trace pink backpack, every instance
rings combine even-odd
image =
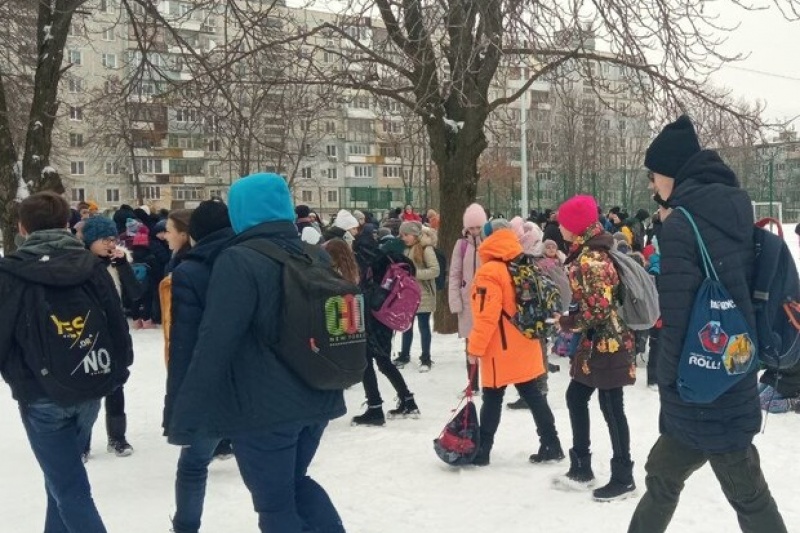
[[[383,300],[378,308],[372,310],[373,317],[384,325],[395,331],[405,331],[411,328],[421,302],[421,289],[419,284],[411,273],[408,265],[403,263],[392,263],[388,268],[380,284],[380,290]]]

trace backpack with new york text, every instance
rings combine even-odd
[[[24,355],[26,363],[49,398],[59,405],[70,406],[106,396],[126,380],[132,354],[129,347],[121,339],[122,331],[113,333],[107,309],[99,295],[97,280],[90,279],[80,284],[69,286],[45,285],[26,280],[22,295],[21,314],[17,323],[16,336]]]
[[[366,362],[365,298],[358,286],[344,279],[329,266],[320,260],[318,248],[304,243],[302,252],[289,251],[277,244],[265,239],[255,239],[239,244],[262,254],[282,265],[282,308],[280,314],[280,339],[274,349],[276,356],[292,371],[311,388],[322,390],[341,390],[362,381]]]
[[[523,254],[506,263],[515,291],[516,311],[512,317],[504,314],[517,329],[526,337],[530,339],[546,336],[549,325],[555,314],[562,312],[560,294],[558,288],[549,277],[545,275],[532,256]]]
[[[768,368],[779,371],[789,369],[796,365],[800,359],[800,282],[795,261],[784,240],[779,224],[774,219],[764,219],[756,223],[753,236],[755,252],[755,261],[751,286],[751,292],[756,320],[756,334],[759,360]],[[776,224],[781,234],[777,235],[763,228],[770,223]]]

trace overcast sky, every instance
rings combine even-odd
[[[756,12],[736,11],[737,20],[741,20],[741,26],[732,33],[726,47],[728,53],[735,52],[750,53],[748,59],[723,68],[715,77],[717,82],[733,90],[735,94],[742,96],[749,100],[759,99],[767,102],[766,118],[773,120],[782,120],[800,116],[800,22],[787,22],[774,7],[768,11]],[[796,120],[795,124],[800,131],[800,120]]]

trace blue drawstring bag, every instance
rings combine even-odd
[[[681,399],[689,403],[706,404],[714,401],[749,374],[758,368],[757,348],[750,328],[744,316],[718,277],[707,249],[693,218],[687,210],[678,207],[693,227],[706,277],[696,295],[679,364],[677,386]]]

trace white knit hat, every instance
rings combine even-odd
[[[334,224],[334,226],[347,231],[359,227],[359,224],[356,218],[348,211],[343,209],[338,212]]]

